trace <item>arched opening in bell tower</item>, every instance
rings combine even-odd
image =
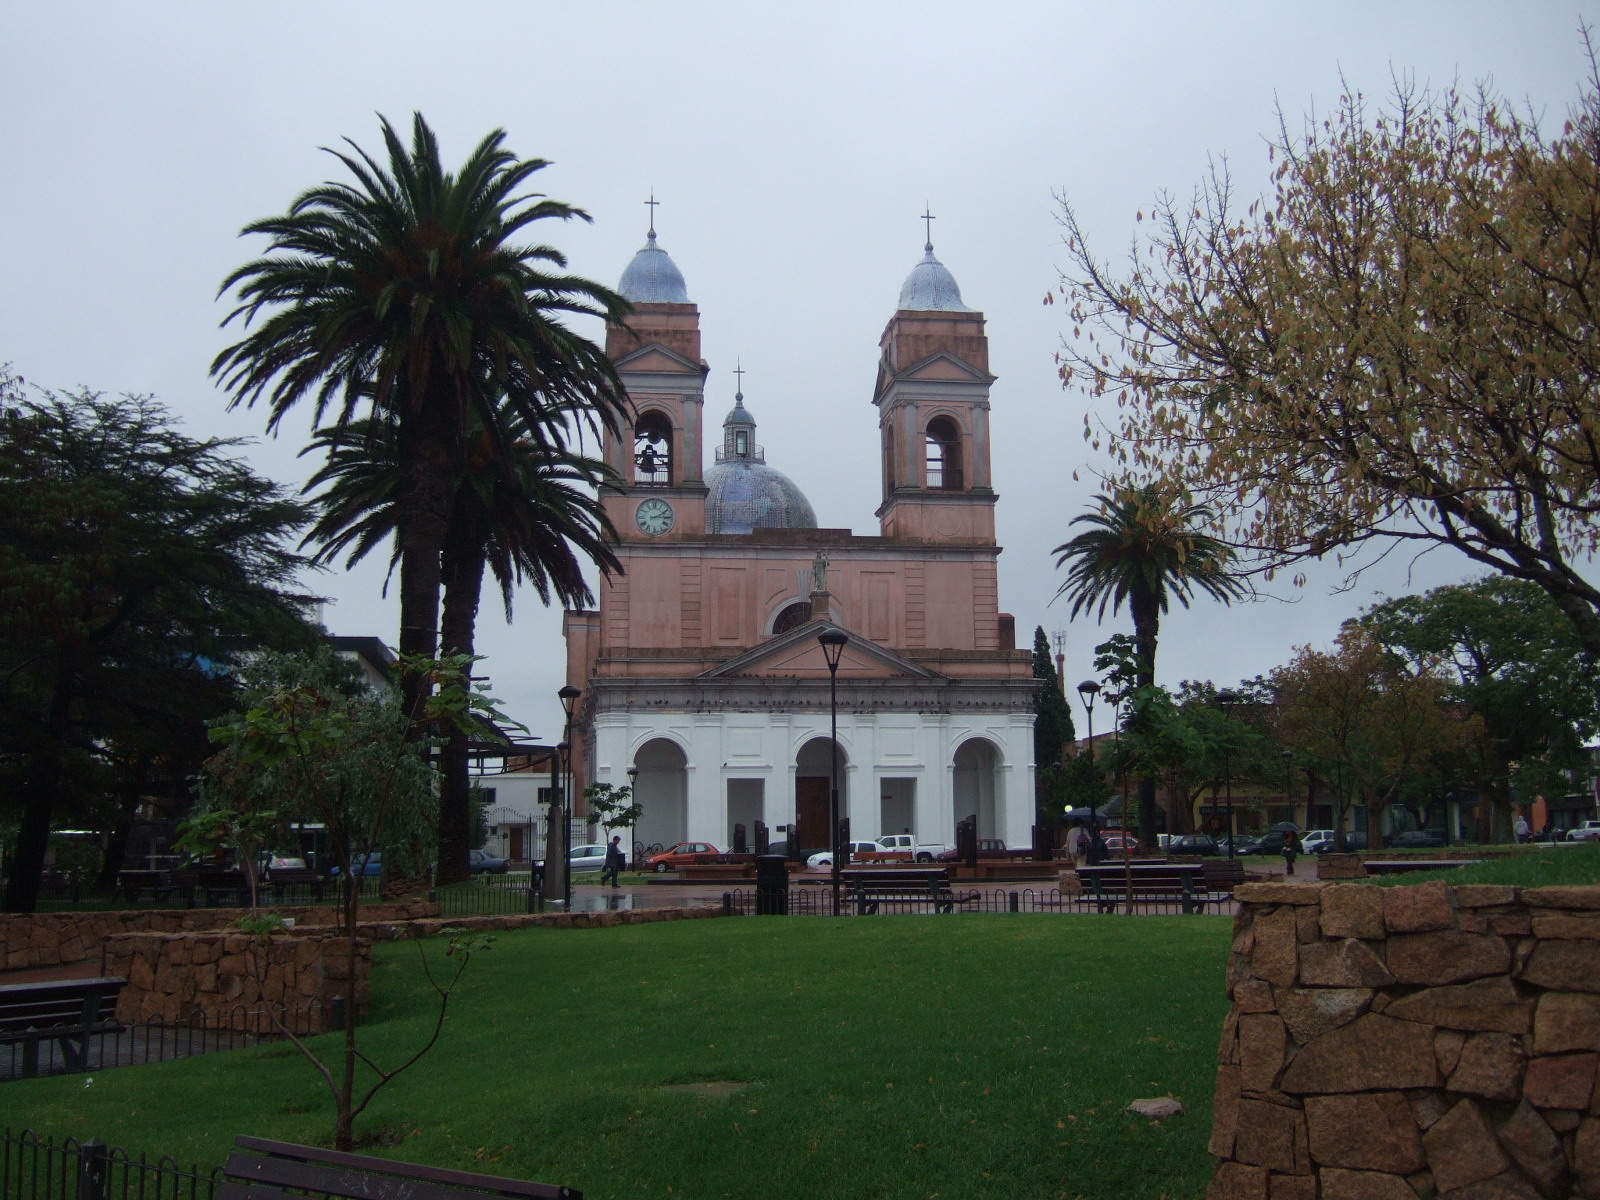
[[[929,422],[926,432],[926,487],[931,490],[963,490],[963,476],[960,432],[952,418],[940,416]]]
[[[658,410],[650,410],[640,415],[635,425],[633,454],[634,466],[634,484],[644,486],[670,486],[672,479],[673,457],[673,428],[667,416]]]

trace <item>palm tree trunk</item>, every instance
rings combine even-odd
[[[412,479],[399,532],[402,542],[400,569],[400,654],[432,659],[438,652],[439,605],[442,582],[441,557],[448,535],[451,489],[449,441],[445,430],[428,437],[426,432],[410,437],[402,425],[400,462]],[[410,736],[420,738],[427,732],[419,724],[431,683],[426,675],[412,671],[402,678],[402,699],[407,720],[414,725]]]
[[[1157,597],[1144,589],[1135,589],[1129,599],[1130,611],[1134,622],[1137,647],[1137,688],[1141,690],[1155,687],[1154,670],[1159,631],[1160,608]],[[1156,844],[1156,780],[1152,774],[1144,773],[1138,783],[1140,844],[1148,850]]]
[[[461,882],[470,878],[471,791],[469,768],[469,734],[454,728],[448,734],[441,755],[440,804],[438,834],[439,853],[437,879],[442,884]],[[482,582],[486,564],[482,539],[456,533],[442,558],[444,595],[441,645],[445,654],[473,654]]]

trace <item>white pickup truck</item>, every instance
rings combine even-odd
[[[1566,833],[1566,840],[1571,841],[1589,841],[1600,840],[1600,820],[1586,820],[1580,825],[1573,828]]]
[[[876,839],[876,844],[880,849],[879,854],[872,856],[882,861],[913,861],[919,863],[932,863],[938,855],[948,848],[943,844],[919,843],[913,834],[885,835]],[[858,854],[857,858],[867,859]]]

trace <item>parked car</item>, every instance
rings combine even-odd
[[[353,857],[352,869],[354,874],[361,877],[375,877],[381,875],[381,852],[375,851],[367,855],[356,853]],[[340,866],[336,865],[331,870],[331,875],[338,876],[341,872]]]
[[[1234,847],[1233,852],[1234,856],[1248,855],[1258,853],[1261,839],[1251,835],[1235,835],[1231,840],[1227,834],[1217,840],[1218,854],[1227,855],[1230,839]]]
[[[1571,829],[1566,834],[1566,840],[1575,842],[1600,840],[1600,820],[1586,820],[1582,824]]]
[[[1331,853],[1336,851],[1334,830],[1319,830],[1303,836],[1302,845],[1307,852],[1316,854]],[[1346,831],[1342,834],[1344,850],[1349,851],[1365,850],[1369,848],[1367,833],[1359,831]],[[1321,834],[1325,836],[1315,841],[1309,840],[1312,834]]]
[[[849,854],[852,859],[860,856],[881,853],[882,848],[875,841],[850,841],[849,846]],[[831,868],[833,861],[833,854],[830,849],[811,854],[805,861],[809,869]]]
[[[648,868],[658,873],[665,873],[681,866],[692,864],[699,855],[715,855],[721,853],[714,845],[702,842],[681,842],[668,849],[647,859],[646,864]]]
[[[1283,847],[1285,836],[1283,832],[1274,830],[1268,832],[1256,840],[1248,853],[1261,856],[1281,856],[1283,852]],[[1240,853],[1247,853],[1241,849]]]
[[[508,869],[508,863],[506,859],[493,856],[480,849],[469,850],[469,871],[473,874],[505,874]]]
[[[305,870],[307,866],[306,861],[303,857],[293,856],[263,856],[260,869],[269,872],[275,870]]]
[[[1103,839],[1107,853],[1116,856],[1123,856],[1125,849],[1128,854],[1136,854],[1139,850],[1139,839],[1133,835],[1113,834]]]
[[[1324,848],[1331,848],[1334,836],[1334,831],[1329,829],[1315,829],[1306,831],[1301,836],[1301,844],[1303,852],[1315,854],[1324,852]]]
[[[1449,843],[1443,834],[1434,830],[1413,830],[1399,833],[1393,836],[1389,844],[1394,849],[1438,848],[1446,847]]]
[[[568,852],[569,870],[574,871],[604,869],[606,850],[606,844],[585,844],[571,847]]]
[[[1213,856],[1222,852],[1216,840],[1211,835],[1203,833],[1190,833],[1173,838],[1168,847],[1169,854]]]

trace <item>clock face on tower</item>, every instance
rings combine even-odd
[[[641,502],[636,510],[636,523],[641,532],[650,536],[662,536],[672,529],[675,519],[674,511],[670,503],[661,498],[651,498]]]

